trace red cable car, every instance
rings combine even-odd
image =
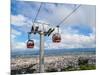
[[[57,26],[58,30],[58,33],[53,34],[52,39],[53,42],[56,43],[60,43],[61,41],[61,36],[59,32],[59,26]]]
[[[34,41],[30,39],[30,36],[32,32],[33,31],[29,32],[28,33],[28,39],[27,44],[27,48],[34,48]]]
[[[61,37],[59,33],[55,33],[54,35],[53,33],[52,40],[54,43],[58,43],[61,42]]]
[[[27,43],[27,48],[34,48],[34,41],[32,40],[28,40]]]

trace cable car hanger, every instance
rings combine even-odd
[[[43,2],[41,2],[40,6],[34,19],[33,24],[33,26],[39,14],[41,8],[43,4]]]
[[[35,35],[38,31],[38,27],[39,29],[38,25],[35,29],[34,27],[34,24],[37,18],[41,8],[42,4],[43,3],[41,3],[37,13],[35,18],[34,19],[32,27],[30,32],[28,32],[28,39],[27,44],[27,48],[34,48],[34,41],[30,39],[30,36],[33,32]]]

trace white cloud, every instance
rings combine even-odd
[[[26,47],[25,43],[21,42],[15,42],[17,43],[13,43],[12,48],[15,49],[25,49]]]
[[[17,37],[22,34],[21,33],[21,32],[18,31],[14,29],[11,29],[11,37],[12,41]]]
[[[11,16],[11,24],[18,25],[16,26],[24,25],[23,21],[25,21],[25,18],[21,15],[16,16],[12,15]]]
[[[21,32],[18,31],[14,29],[11,29],[11,45],[12,49],[11,47],[12,51],[14,49],[18,49],[23,48],[24,50],[24,43],[22,42],[18,42],[17,43],[16,38],[21,35]]]
[[[20,35],[22,34],[18,31],[14,29],[11,29],[11,34]]]
[[[92,48],[96,47],[96,40],[95,35],[92,35],[92,34],[89,36],[82,35],[74,34],[61,34],[62,38],[61,42],[59,43],[54,43],[50,41],[49,43],[47,42],[45,42],[45,48],[50,49],[54,49],[67,48]],[[50,40],[52,40],[51,38]]]
[[[20,15],[11,15],[11,24],[14,25],[19,26],[23,26],[32,24],[31,20],[30,22],[29,19],[24,16],[19,14]]]
[[[93,35],[88,36],[80,35],[74,34],[76,35],[66,34],[68,35],[64,34],[60,35],[62,36],[62,39],[60,43],[53,43],[51,38],[50,40],[49,38],[50,42],[45,41],[44,45],[45,43],[45,49],[55,49],[68,48],[92,48],[96,47],[95,42],[95,36]],[[26,47],[26,43],[27,41],[23,42],[18,42],[14,43],[13,41],[12,45],[12,49],[23,49],[21,50],[28,49]],[[33,39],[34,41],[34,45],[35,43],[34,48],[35,49],[39,49],[39,44],[40,46],[39,42],[40,44],[39,40]]]

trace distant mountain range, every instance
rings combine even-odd
[[[50,56],[63,55],[72,55],[75,54],[73,55],[84,54],[95,54],[96,52],[96,48],[71,48],[69,49],[46,49],[45,52],[45,56]],[[18,57],[22,56],[26,57],[30,57],[39,55],[39,50],[12,50],[11,53],[11,57]]]
[[[83,50],[86,51],[84,50],[88,51],[86,50],[91,51],[96,50],[96,48],[65,48],[67,49],[63,48],[65,49],[44,49],[47,50],[65,50],[69,51],[76,50]],[[14,50],[10,50],[13,51],[28,51],[26,50],[30,51],[33,50],[31,51],[36,50],[38,51],[40,49],[23,49],[25,50],[20,49],[16,49]]]

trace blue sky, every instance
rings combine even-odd
[[[50,37],[45,37],[45,48],[48,49],[66,48],[94,48],[95,46],[95,41],[96,43],[95,36],[95,26],[96,18],[95,11],[96,9],[94,5],[81,5],[79,9],[69,17],[66,21],[62,23],[60,27],[60,31],[62,38],[62,39],[61,43],[57,44],[53,43],[52,40],[52,33]],[[26,49],[27,36],[27,32],[30,31],[31,26],[35,16],[36,16],[37,11],[40,5],[40,2],[36,2],[18,1],[12,0],[11,5],[11,33],[12,49]],[[41,8],[40,12],[37,18],[37,21],[49,24],[52,24],[50,25],[44,25],[46,31],[48,28],[52,27],[56,28],[54,27],[66,16],[75,9],[75,8],[80,5],[70,4],[66,4],[48,3],[43,3],[42,7]],[[39,47],[39,35],[37,34],[35,35],[34,35],[30,38],[33,38],[35,43],[35,48],[33,49],[38,49]],[[41,28],[42,25],[40,25],[38,26]],[[53,33],[57,32],[56,29]],[[35,25],[39,25],[37,24],[35,23]]]

